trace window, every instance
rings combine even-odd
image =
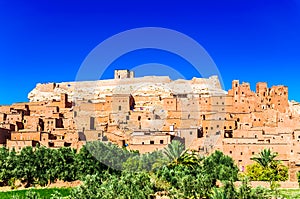
[[[239,153],[242,155],[243,155],[243,152]]]
[[[215,126],[218,128],[219,128],[219,125]]]
[[[192,133],[194,132],[190,131],[190,135],[194,134]]]
[[[164,144],[164,140],[160,140],[160,144]]]
[[[256,153],[252,152],[252,156],[253,155]]]
[[[232,129],[232,126],[229,126],[229,129]]]
[[[121,106],[120,105],[118,109],[119,109],[120,112],[121,110]]]
[[[154,144],[154,141],[150,141],[150,144]]]
[[[95,118],[94,117],[90,117],[90,130],[95,130]]]
[[[142,142],[142,145],[144,145],[144,142]]]

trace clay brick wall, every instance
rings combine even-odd
[[[23,132],[12,132],[11,135],[11,140],[17,141],[18,140],[27,140],[27,141],[29,140],[40,141],[41,135],[41,133],[39,132],[34,132],[27,131]]]

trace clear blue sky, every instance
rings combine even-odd
[[[152,26],[170,28],[181,32],[193,38],[201,44],[211,56],[220,70],[226,90],[230,88],[233,79],[250,82],[253,90],[257,81],[267,81],[269,86],[281,84],[289,86],[290,98],[300,101],[299,85],[300,73],[300,0],[230,0],[160,1],[155,0],[147,1],[133,1],[98,0],[74,1],[53,0],[35,1],[1,0],[0,5],[0,68],[0,104],[9,104],[14,102],[27,101],[27,93],[34,88],[37,82],[52,82],[73,81],[81,64],[90,51],[101,42],[109,37],[122,31],[134,28]],[[122,57],[113,64],[110,69],[117,68],[116,64],[131,67],[140,64],[154,62],[169,65],[180,70],[185,70],[185,62],[165,52],[152,50],[135,52]],[[187,73],[187,77],[193,77],[193,72]]]

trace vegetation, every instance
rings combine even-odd
[[[156,195],[165,196],[172,198],[220,198],[235,199],[239,198],[248,199],[270,198],[271,192],[261,188],[254,189],[249,185],[247,177],[243,178],[243,182],[240,187],[236,188],[234,182],[238,180],[238,169],[231,158],[218,151],[206,157],[201,157],[194,152],[185,150],[182,144],[178,141],[174,141],[163,150],[145,154],[140,154],[136,151],[129,151],[125,148],[121,149],[111,144],[105,144],[101,142],[92,142],[87,144],[78,152],[70,148],[50,149],[42,147],[30,148],[32,147],[26,147],[19,153],[2,148],[0,150],[0,182],[2,186],[9,185],[15,189],[17,180],[27,187],[32,187],[36,185],[45,186],[58,180],[68,181],[79,180],[84,181],[83,185],[73,189],[66,194],[57,191],[46,198],[102,198],[106,199],[123,198],[150,198]],[[275,181],[286,179],[287,171],[285,167],[275,160],[274,153],[266,151],[255,157],[257,163],[249,167],[250,171],[248,175],[251,180],[261,179]],[[14,198],[42,198],[46,195],[36,189],[31,190],[25,194],[22,192],[5,192],[5,194],[20,193]],[[9,197],[2,194],[1,198]]]
[[[273,153],[270,149],[265,149],[262,151],[257,155],[252,158],[251,159],[255,161],[255,163],[247,166],[247,175],[249,176],[251,180],[258,181],[269,181],[271,189],[276,189],[278,186],[277,181],[286,181],[288,178],[288,167],[284,165],[279,161],[274,159],[276,158],[278,154],[277,153]]]
[[[46,189],[38,189],[20,190],[16,191],[0,192],[0,198],[3,199],[15,199],[32,198],[53,199],[59,199],[59,197],[66,197],[70,195],[72,190],[71,188],[50,188]]]

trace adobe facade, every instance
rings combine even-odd
[[[216,75],[209,78],[194,78],[190,80],[178,80],[172,81],[169,77],[159,76],[151,76],[135,78],[133,71],[123,70],[116,70],[114,79],[85,82],[70,82],[39,84],[28,94],[29,102],[12,104],[11,106],[0,106],[0,145],[19,150],[23,147],[40,145],[53,148],[68,146],[78,149],[87,141],[99,140],[104,141],[109,141],[133,150],[138,150],[143,153],[161,149],[168,145],[174,139],[182,142],[188,148],[203,154],[208,154],[217,149],[232,157],[242,171],[252,162],[250,158],[264,148],[270,148],[274,151],[280,153],[278,158],[290,167],[290,181],[296,181],[296,171],[300,170],[300,105],[296,102],[289,102],[288,97],[288,88],[284,86],[274,86],[270,88],[263,82],[256,84],[256,91],[251,91],[249,83],[241,83],[237,80],[232,81],[232,88],[227,92],[222,89]]]

